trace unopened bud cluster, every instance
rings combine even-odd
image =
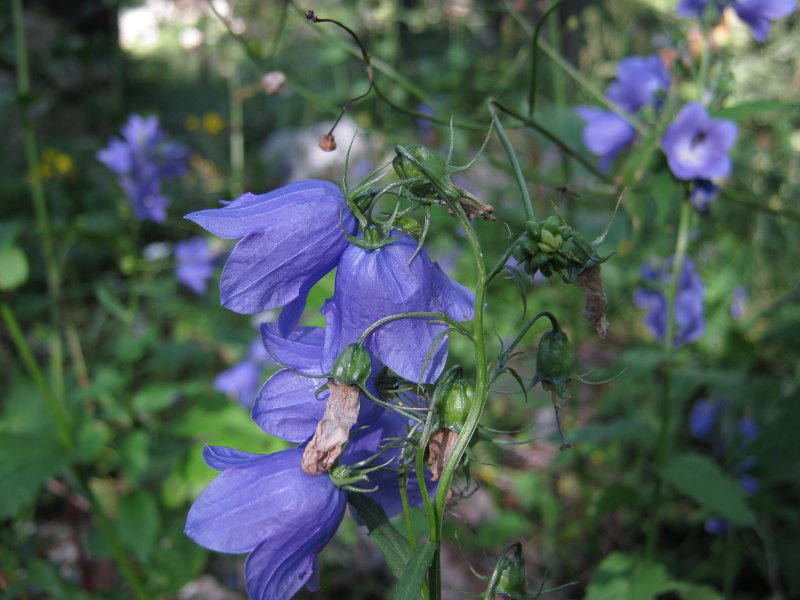
[[[571,283],[584,271],[592,266],[600,264],[606,260],[597,254],[594,246],[585,240],[581,234],[568,225],[559,216],[551,216],[542,222],[527,221],[524,236],[519,239],[512,251],[512,255],[528,274],[533,275],[537,270],[547,277],[557,273],[565,283]]]

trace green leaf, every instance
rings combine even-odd
[[[58,442],[56,435],[39,436],[23,435],[6,432],[0,438],[0,512],[0,519],[11,517],[24,505],[34,500],[44,482],[55,475],[68,464],[68,456]]]
[[[411,553],[408,541],[391,523],[380,505],[362,493],[348,492],[348,500],[368,528],[369,536],[377,545],[386,558],[387,564],[394,575],[400,577],[409,561]]]
[[[27,258],[23,251],[15,245],[10,245],[0,249],[0,282],[0,290],[13,290],[25,283],[28,277],[29,271]]]
[[[700,504],[714,513],[739,525],[755,525],[755,515],[747,505],[745,492],[737,482],[727,475],[711,460],[694,452],[672,457],[662,468],[660,474],[663,479]]]
[[[629,555],[617,552],[608,556],[599,564],[585,595],[585,600],[616,600],[625,599],[650,600],[662,591],[669,582],[668,574],[662,565]]]
[[[145,563],[156,545],[159,526],[158,506],[152,495],[140,490],[120,498],[118,506],[118,532],[123,544]]]
[[[76,451],[76,456],[79,461],[90,461],[96,458],[104,448],[111,437],[111,433],[107,424],[102,421],[96,420],[90,420],[82,425],[77,436]]]
[[[776,110],[788,110],[797,111],[797,105],[773,100],[760,100],[741,103],[712,112],[713,117],[729,119],[738,123],[752,116],[766,112]]]
[[[415,548],[399,580],[395,586],[391,596],[392,600],[416,600],[419,598],[423,585],[426,581],[428,569],[436,553],[438,547],[437,544],[431,541],[426,541]]]
[[[150,438],[147,432],[138,430],[139,431],[133,431],[123,439],[117,446],[121,468],[126,476],[131,482],[136,483],[141,479],[148,467],[150,456]]]
[[[164,384],[151,384],[137,392],[132,399],[132,406],[134,411],[140,415],[146,415],[159,412],[169,407],[173,402],[177,396],[177,391],[173,386]]]

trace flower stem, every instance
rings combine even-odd
[[[691,204],[686,200],[681,206],[674,258],[672,268],[672,275],[667,298],[667,321],[663,347],[664,359],[662,366],[662,392],[660,416],[660,426],[654,462],[655,469],[660,470],[669,455],[672,417],[671,386],[672,357],[675,335],[675,318],[674,313],[681,274],[688,246],[692,212]],[[663,486],[660,474],[656,472],[656,480],[651,505],[646,544],[646,557],[653,560],[658,538],[658,533]]]
[[[512,147],[506,135],[505,130],[499,117],[495,111],[491,101],[487,101],[487,106],[493,117],[495,127],[502,144],[511,163],[518,186],[521,194],[526,215],[526,220],[535,220],[535,215],[528,189],[520,164]]]

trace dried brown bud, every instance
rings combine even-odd
[[[301,463],[302,470],[307,473],[316,475],[321,474],[329,469],[341,453],[344,445],[348,439],[350,430],[358,418],[360,403],[358,387],[342,385],[333,380],[328,380],[328,386],[330,391],[323,418],[319,422],[314,435],[304,451]]]
[[[432,474],[431,480],[436,481],[440,478],[445,464],[450,455],[455,444],[459,434],[449,429],[439,429],[431,435],[428,444],[428,460]]]
[[[327,134],[321,138],[319,142],[319,146],[322,150],[326,152],[330,152],[336,149],[337,145],[334,136],[331,134]]]
[[[604,338],[609,324],[605,315],[605,311],[607,300],[600,274],[600,265],[595,265],[590,267],[577,276],[574,283],[585,295],[585,304],[583,312],[583,316],[594,326],[599,337]]]
[[[281,71],[271,71],[262,76],[260,83],[265,92],[269,95],[274,95],[280,92],[284,87],[287,81],[286,75]]]

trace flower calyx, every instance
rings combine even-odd
[[[574,350],[566,334],[560,328],[556,322],[552,328],[543,334],[537,350],[537,370],[532,383],[532,387],[538,383],[542,383],[542,388],[549,391],[555,391],[560,398],[566,389],[570,386],[576,370]]]
[[[350,343],[340,353],[335,360],[331,369],[330,377],[341,385],[348,386],[364,386],[371,371],[371,362],[368,350],[361,345],[356,343]]]
[[[525,563],[521,553],[521,546],[518,542],[505,549],[498,561],[490,584],[491,600],[505,600],[509,599],[522,600],[527,597],[527,579],[525,571]],[[514,551],[509,557],[509,551],[513,547]]]
[[[482,203],[452,182],[451,175],[456,169],[447,164],[441,157],[422,145],[395,145],[396,155],[392,162],[395,172],[401,179],[420,180],[415,183],[409,183],[407,188],[410,193],[420,198],[433,200],[451,206],[456,203],[460,204],[466,215],[471,220],[478,216],[490,221],[496,220],[492,213],[495,209],[490,205]]]
[[[439,479],[471,409],[474,401],[474,389],[462,376],[461,368],[456,367],[448,372],[436,389],[433,400],[434,410],[434,425],[437,429],[432,434],[428,442],[428,460],[434,481]]]

